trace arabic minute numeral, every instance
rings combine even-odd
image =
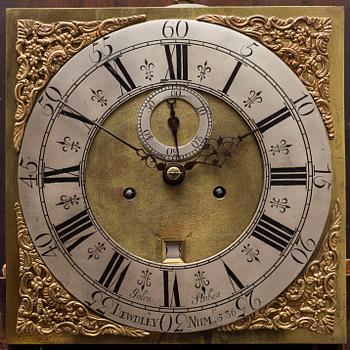
[[[305,240],[300,236],[296,242],[295,245],[291,251],[291,256],[295,262],[296,262],[303,265],[307,263],[309,256],[312,252],[316,245],[315,241],[311,238]]]
[[[52,103],[50,103],[50,101],[54,102],[58,102],[62,99],[62,95],[60,91],[56,88],[52,86],[51,86],[47,88],[46,89],[40,97],[39,96],[38,102],[43,109],[44,109],[44,114],[48,116],[52,116],[54,111],[54,107]]]
[[[236,308],[240,311],[240,313],[237,318],[241,318],[245,317],[247,309],[249,308],[254,311],[261,307],[261,301],[258,297],[254,298],[253,296],[254,290],[253,290],[238,298],[235,303]]]
[[[243,46],[240,51],[240,54],[244,57],[248,57],[252,55],[253,54],[253,50],[254,46],[256,47],[260,46],[255,42],[247,46]]]
[[[56,257],[55,249],[57,249],[56,243],[55,242],[52,237],[49,233],[42,233],[35,237],[34,242],[36,247],[40,252],[41,255],[47,257]]]
[[[36,185],[38,184],[37,177],[37,165],[35,162],[31,161],[27,161],[26,163],[22,157],[19,164],[20,168],[21,167],[27,170],[27,175],[24,177],[20,177],[19,180],[20,180],[25,184],[31,188],[33,188],[34,183]]]
[[[300,116],[307,116],[311,114],[315,111],[315,106],[313,102],[312,103],[312,98],[307,94],[303,93],[303,96],[293,102]]]
[[[329,190],[331,186],[331,182],[327,181],[324,177],[325,177],[327,173],[329,175],[331,174],[331,170],[329,168],[329,164],[327,164],[327,170],[317,170],[315,166],[314,169],[314,177],[313,184],[318,188],[324,188],[326,185],[327,190]]]
[[[164,24],[162,28],[162,35],[166,38],[172,38],[175,36],[179,38],[184,38],[187,36],[189,29],[189,25],[187,21],[185,21],[181,20],[174,23],[174,21],[169,20],[164,22]]]
[[[113,47],[107,43],[109,36],[105,36],[100,40],[96,41],[92,43],[92,52],[90,52],[89,56],[92,62],[94,63],[98,63],[103,59],[108,58],[113,52]]]

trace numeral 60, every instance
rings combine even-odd
[[[162,31],[163,36],[166,38],[171,38],[175,35],[180,38],[183,38],[187,36],[189,30],[189,26],[187,21],[183,21],[181,20],[176,22],[174,25],[174,21],[166,21],[163,26]]]

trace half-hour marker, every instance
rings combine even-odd
[[[306,167],[279,167],[277,168],[271,168],[271,186],[305,186],[307,182],[307,176]]]
[[[229,278],[231,284],[234,291],[235,292],[244,288],[244,286],[235,273],[223,262],[226,272]]]
[[[130,265],[130,262],[126,264],[124,268],[121,267],[125,259],[124,257],[117,252],[115,252],[106,267],[98,282],[107,288],[113,288],[113,292],[118,293],[119,290],[127,272]],[[119,274],[118,273],[119,270],[121,270]]]
[[[70,252],[88,238],[96,232],[91,232],[81,235],[85,231],[89,229],[89,228],[93,226],[92,222],[86,210],[83,211],[60,224],[54,226],[57,234],[61,242],[66,245],[67,251]]]
[[[177,277],[176,273],[170,275],[174,275],[174,279],[172,284],[171,284],[169,276],[169,271],[163,271],[163,279],[164,301],[164,306],[166,307],[170,307],[174,305],[177,307],[181,306],[180,305],[180,297],[178,284]]]
[[[238,61],[233,70],[228,80],[225,85],[225,86],[222,91],[227,94],[228,92],[228,91],[232,85],[235,78],[242,65],[243,64],[239,61]]]
[[[188,45],[182,44],[175,44],[171,49],[170,45],[164,45],[165,53],[168,66],[168,70],[166,75],[166,79],[169,75],[169,79],[175,79],[188,80]],[[176,56],[174,61],[173,56]]]
[[[260,240],[281,252],[285,249],[295,233],[293,230],[276,221],[264,214],[263,214],[260,220],[251,235]]]
[[[43,175],[43,179],[44,183],[60,183],[79,182],[79,178],[80,166],[79,164],[77,165],[59,169],[55,169],[45,166],[45,171],[44,171]]]
[[[107,69],[119,83],[121,87],[128,92],[136,88],[136,86],[125,67],[124,66],[121,61],[119,57],[118,57],[113,60],[114,61],[108,62],[107,61],[104,65]],[[123,91],[122,89],[120,90]]]
[[[260,121],[261,122],[256,123],[257,127],[261,133],[263,133],[275,125],[281,122],[291,116],[291,114],[287,107],[283,107],[283,108],[275,112],[269,116]]]

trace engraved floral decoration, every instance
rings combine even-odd
[[[95,315],[91,312],[82,304],[74,299],[60,284],[52,275],[39,256],[35,249],[28,232],[19,203],[15,203],[15,209],[17,224],[17,237],[19,246],[20,278],[20,304],[17,317],[17,326],[16,330],[18,334],[37,334],[41,335],[54,333],[61,334],[84,335],[89,336],[108,335],[113,336],[117,335],[133,337],[143,337],[150,334],[145,331],[117,324],[113,322]]]
[[[268,48],[274,51],[297,75],[306,87],[312,96],[321,114],[328,133],[329,139],[334,139],[334,122],[330,107],[329,82],[329,66],[327,45],[329,41],[332,27],[330,18],[309,17],[305,16],[283,19],[275,17],[269,17],[258,15],[246,17],[215,15],[208,14],[198,17],[197,20],[220,25],[234,29],[247,35],[259,41]]]
[[[31,111],[36,97],[38,93],[47,84],[49,80],[58,70],[64,63],[83,48],[102,36],[114,31],[130,25],[145,21],[145,15],[134,16],[82,22],[78,21],[66,22],[43,23],[38,21],[26,19],[19,20],[18,24],[16,48],[18,55],[17,61],[20,66],[16,77],[17,81],[15,89],[15,94],[17,105],[15,116],[14,144],[16,151],[20,150],[22,140],[27,120]]]
[[[338,260],[337,246],[340,236],[341,214],[340,209],[339,200],[335,200],[330,220],[330,225],[317,256],[309,262],[304,271],[281,295],[267,305],[251,315],[238,322],[227,325],[220,328],[221,331],[229,332],[247,329],[251,330],[262,329],[279,330],[277,329],[290,330],[294,330],[298,328],[304,328],[319,334],[332,334],[334,330],[335,315],[337,306],[336,298],[335,281],[337,276]]]

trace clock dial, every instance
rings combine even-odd
[[[259,309],[283,291],[300,272],[311,256],[322,234],[330,204],[331,164],[327,138],[320,115],[310,95],[293,73],[278,58],[252,39],[228,29],[194,21],[176,20],[158,20],[129,27],[101,38],[72,58],[52,79],[35,104],[26,131],[20,156],[18,180],[23,212],[34,244],[48,267],[68,291],[96,312],[116,322],[152,331],[169,332],[196,332],[233,322]],[[151,130],[157,141],[153,146],[145,135],[145,130]],[[178,183],[169,181],[179,173],[184,177]],[[198,136],[204,139],[199,146],[192,145]],[[176,150],[175,157],[167,154],[166,147]],[[156,106],[151,114],[147,114],[149,104]],[[158,152],[156,160],[152,158],[152,152]]]

